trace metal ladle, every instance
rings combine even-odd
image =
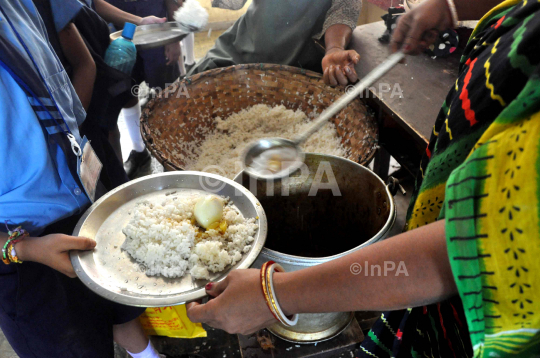
[[[321,114],[307,130],[292,140],[281,138],[266,138],[258,140],[249,145],[244,152],[242,158],[243,169],[248,175],[257,179],[266,180],[280,179],[288,176],[301,167],[304,161],[304,154],[300,148],[300,145],[305,142],[308,138],[326,124],[326,122],[339,112],[365,90],[402,60],[405,56],[403,52],[399,51],[389,56],[387,60],[375,68],[368,74],[357,84],[321,113]],[[262,155],[265,151],[276,149],[286,149],[286,148],[294,150],[296,154],[293,160],[287,162],[287,167],[278,172],[273,173],[268,170],[263,172],[251,167],[255,160]]]

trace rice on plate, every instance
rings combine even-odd
[[[205,194],[173,195],[158,206],[146,201],[138,203],[132,214],[132,218],[123,230],[126,238],[121,248],[145,268],[148,276],[160,275],[171,278],[183,277],[188,271],[194,279],[210,279],[210,274],[222,271],[228,266],[236,264],[251,248],[258,226],[255,218],[246,219],[228,198],[220,197],[224,204],[222,220],[213,228],[205,230],[197,225],[194,215],[194,209],[197,202]]]

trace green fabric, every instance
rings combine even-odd
[[[539,191],[540,105],[540,61],[538,39],[540,28],[540,4],[531,2],[518,5],[509,10],[499,12],[496,18],[486,20],[485,30],[477,35],[478,43],[492,42],[489,58],[475,58],[483,60],[486,71],[505,67],[515,76],[527,79],[513,98],[496,95],[504,92],[503,84],[489,83],[495,72],[486,79],[486,85],[490,90],[490,99],[507,104],[483,132],[469,158],[452,172],[447,182],[444,216],[446,220],[447,245],[451,267],[464,307],[475,356],[482,357],[529,357],[532,352],[540,352],[540,323],[538,305],[540,298],[540,283],[535,274],[540,268],[540,227],[538,219]],[[506,31],[495,43],[493,33]]]
[[[513,2],[510,8],[507,2],[492,12],[478,26],[465,49],[459,74],[446,99],[436,120],[431,138],[422,161],[408,213],[406,230],[414,229],[441,219],[445,219],[449,258],[460,296],[436,305],[383,313],[386,320],[377,322],[373,329],[377,344],[368,335],[362,345],[359,357],[409,357],[415,355],[430,357],[486,357],[525,356],[532,352],[540,352],[537,329],[540,303],[540,283],[538,279],[540,248],[538,209],[538,143],[540,135],[540,81],[540,1]],[[393,348],[390,355],[380,345]],[[513,161],[523,161],[520,170]]]

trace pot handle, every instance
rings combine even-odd
[[[391,194],[394,196],[397,194],[398,188],[404,197],[406,195],[406,191],[400,183],[399,180],[391,176],[389,176],[387,182],[387,186]]]

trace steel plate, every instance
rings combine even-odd
[[[71,261],[76,273],[83,283],[94,292],[107,299],[130,306],[153,307],[176,305],[206,297],[204,286],[209,281],[203,280],[193,280],[188,272],[184,277],[172,279],[159,276],[146,276],[145,267],[141,266],[120,248],[125,239],[122,229],[129,222],[131,212],[137,203],[143,200],[147,200],[153,203],[160,203],[171,195],[180,196],[195,192],[212,193],[229,197],[239,211],[247,218],[258,218],[257,223],[259,227],[250,251],[237,264],[211,276],[213,282],[224,279],[231,270],[249,268],[263,248],[267,235],[267,220],[264,210],[253,194],[236,182],[213,174],[186,171],[162,173],[144,177],[130,182],[111,191],[91,206],[80,219],[72,235],[93,238],[98,242],[96,248],[91,251],[71,251]]]
[[[137,27],[134,35],[133,42],[138,50],[141,50],[159,47],[175,42],[179,42],[190,33],[188,30],[178,23],[173,21],[160,24],[141,25]],[[111,41],[113,41],[120,37],[121,37],[122,31],[118,31],[110,34]]]

